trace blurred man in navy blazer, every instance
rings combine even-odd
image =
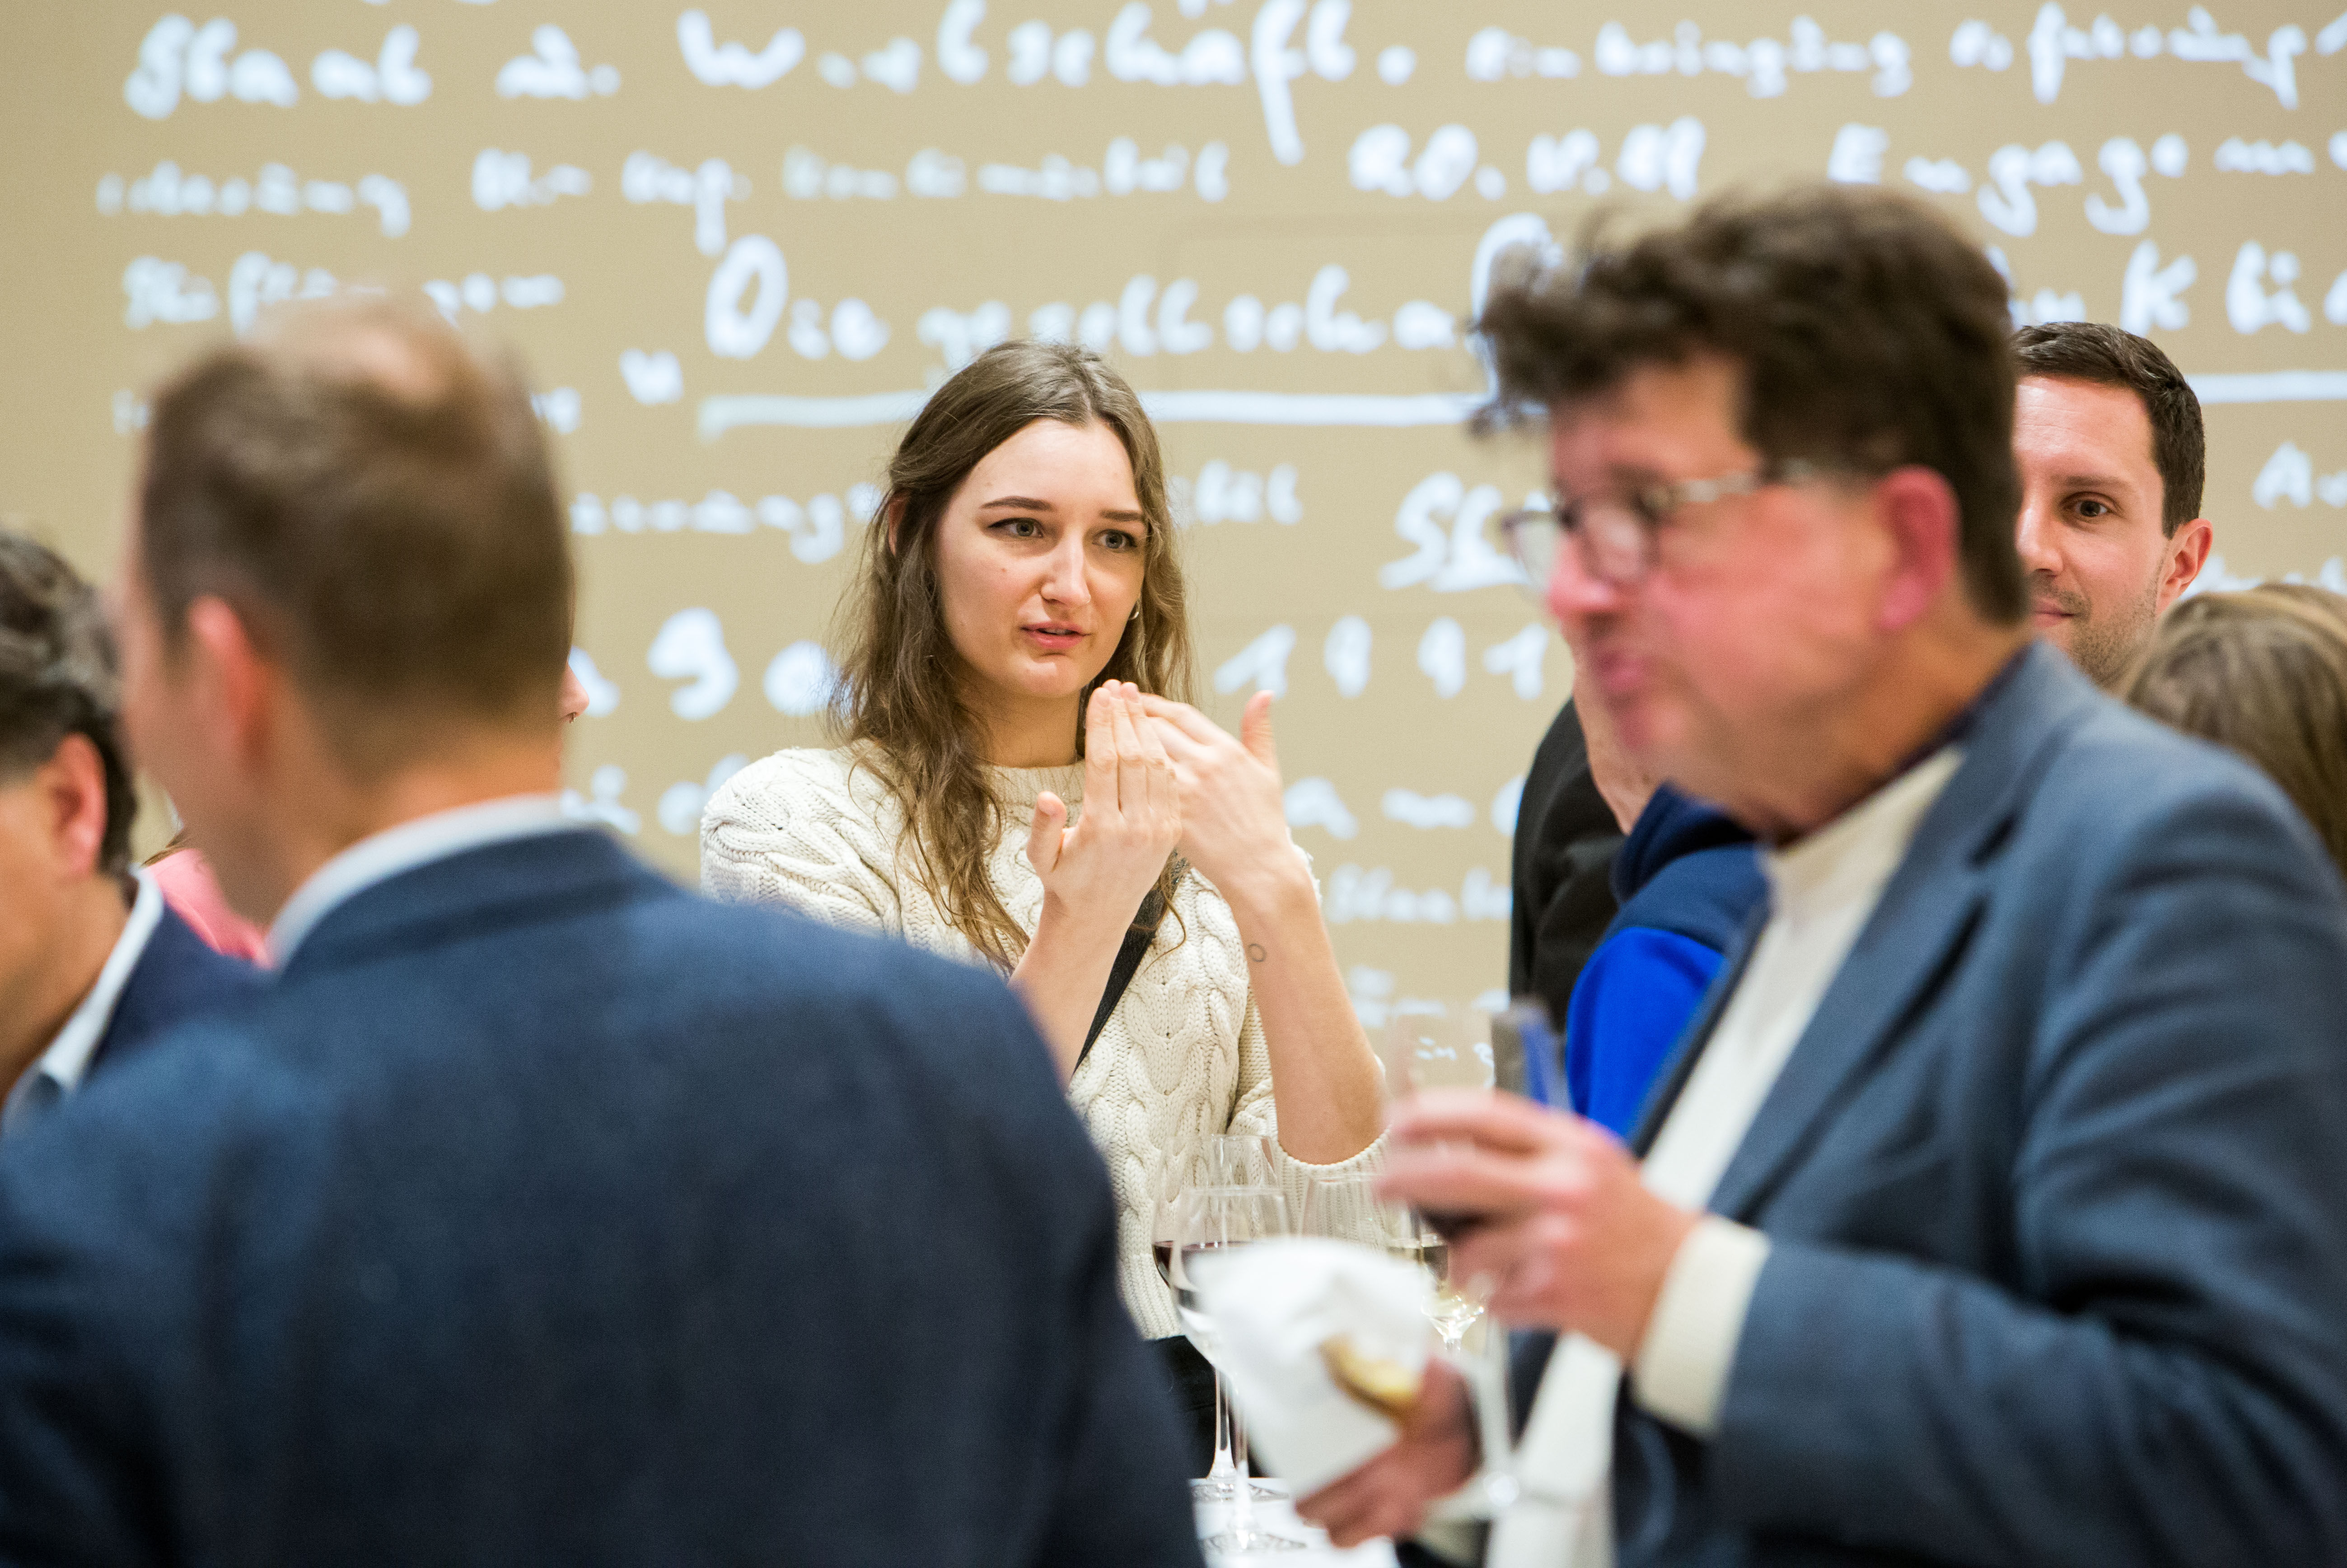
[[[261,978],[251,965],[217,954],[173,911],[151,879],[127,865],[137,800],[119,731],[117,660],[96,593],[62,559],[33,539],[0,529],[0,1138],[29,1126],[91,1075],[128,1061],[173,1022],[257,991]]]
[[[1832,189],[1710,206],[1687,223],[1536,275],[1494,302],[1484,321],[1510,407],[1542,407],[1560,500],[1540,565],[1626,746],[1651,770],[1719,804],[1759,835],[1771,899],[1736,946],[1626,1149],[1589,1124],[1501,1097],[1425,1099],[1395,1116],[1390,1180],[1399,1194],[1472,1225],[1452,1248],[1453,1274],[1489,1282],[1494,1315],[1552,1332],[1527,1347],[1538,1386],[1513,1471],[1523,1497],[1491,1528],[1490,1568],[1601,1564],[2341,1563],[2347,1542],[2347,890],[2287,801],[2245,764],[2124,712],[2031,633],[2014,532],[2014,376],[2002,279],[1934,213],[1877,191]],[[1473,1462],[1462,1395],[1441,1383],[1404,1441],[1306,1504],[1344,1535],[1409,1528]]]
[[[568,645],[571,568],[545,446],[522,384],[432,320],[379,304],[315,312],[202,359],[156,396],[121,584],[127,714],[133,739],[206,846],[231,903],[269,927],[279,977],[257,1004],[171,1036],[0,1150],[0,1561],[83,1563],[1197,1563],[1173,1420],[1113,1287],[1114,1223],[1105,1176],[1026,1017],[995,978],[779,915],[705,904],[559,815],[557,691]]]

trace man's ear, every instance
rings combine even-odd
[[[51,758],[36,771],[35,783],[49,829],[50,842],[59,874],[76,882],[97,873],[108,828],[108,794],[105,764],[97,745],[85,734],[75,733],[63,736]]]
[[[1894,551],[1879,612],[1879,630],[1899,631],[1926,616],[1959,569],[1961,508],[1946,478],[1930,469],[1912,465],[1897,468],[1876,483],[1873,493],[1877,516],[1889,533]]]
[[[2209,559],[2213,544],[2213,525],[2206,518],[2197,518],[2180,526],[2168,545],[2167,566],[2157,590],[2157,610],[2163,612],[2175,603],[2198,578]]]
[[[239,761],[257,761],[270,743],[276,702],[282,694],[283,674],[275,662],[264,653],[241,615],[225,600],[209,594],[191,600],[186,613],[186,641],[181,654],[190,693],[210,711]]]

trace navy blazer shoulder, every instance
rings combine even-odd
[[[141,954],[126,980],[88,1065],[87,1071],[111,1071],[176,1025],[259,995],[267,984],[263,971],[244,960],[214,951],[167,903]]]
[[[598,833],[564,832],[455,855],[365,890],[327,915],[260,998],[176,1030],[0,1148],[0,1561],[272,1563],[769,1562],[975,1564],[1199,1562],[1172,1413],[1114,1287],[1115,1218],[1103,1170],[1022,1009],[997,977],[772,910],[721,907],[673,886]]]
[[[2171,733],[2111,702],[2041,644],[1990,694],[1962,742],[1964,753],[1719,1181],[1710,1207],[1769,1238],[1712,1433],[1699,1438],[1648,1415],[1626,1394],[1617,1421],[1614,1481],[1618,1560],[1627,1565],[2035,1562],[2219,1563],[2347,1562],[2347,890],[2311,833],[2272,784],[2232,755]],[[1636,1141],[1648,1145],[1716,1027],[1762,922],[1755,916],[1659,1084]]]

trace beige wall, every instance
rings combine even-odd
[[[462,320],[525,353],[559,426],[585,585],[579,636],[619,699],[573,733],[572,783],[613,782],[643,853],[690,878],[695,789],[722,759],[820,739],[766,694],[804,689],[776,655],[821,636],[860,531],[823,523],[876,473],[906,409],[984,335],[1090,313],[1117,364],[1146,393],[1271,395],[1161,404],[1171,470],[1227,514],[1276,475],[1279,516],[1200,518],[1185,535],[1209,711],[1230,723],[1255,675],[1215,672],[1266,636],[1293,636],[1278,724],[1289,780],[1325,779],[1357,826],[1303,825],[1361,995],[1467,999],[1502,980],[1508,842],[1492,812],[1564,693],[1570,665],[1531,602],[1451,545],[1454,519],[1535,486],[1539,455],[1522,443],[1476,445],[1447,415],[1481,374],[1456,341],[1479,244],[1500,220],[1532,214],[1563,233],[1603,198],[1649,221],[1728,187],[1840,171],[1952,187],[1937,200],[2008,259],[2024,312],[2111,318],[2175,297],[2156,334],[2211,390],[2209,507],[2227,573],[2339,572],[2347,508],[2347,286],[2346,21],[2306,5],[2218,4],[2211,37],[2167,4],[2065,19],[2019,0],[1898,5],[1687,5],[1666,13],[1522,4],[1005,0],[811,5],[709,0],[710,8],[494,0],[222,0],[235,37],[162,22],[159,4],[12,6],[0,72],[1,508],[104,571],[130,471],[139,389],[273,290],[332,280],[440,285]],[[709,330],[712,281],[781,257],[789,301],[769,334]],[[1299,329],[1294,346],[1236,351],[1225,311],[1245,295]],[[1366,686],[1345,695],[1326,651],[1348,617],[1367,630]],[[2183,162],[2141,175],[2138,208],[2107,170],[2175,136]],[[710,210],[639,196],[718,160]],[[2327,372],[2331,401],[2270,401],[2280,371]],[[188,177],[206,179],[210,212],[153,210],[190,202]],[[703,716],[684,695],[724,684],[735,689]],[[246,211],[218,210],[232,176],[246,182]],[[270,164],[296,183],[255,188]]]

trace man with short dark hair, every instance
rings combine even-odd
[[[1717,803],[1759,836],[1771,899],[1737,945],[1625,1148],[1590,1124],[1500,1096],[1426,1093],[1392,1118],[1388,1190],[1452,1225],[1452,1276],[1488,1283],[1494,1316],[1555,1333],[1528,1347],[1538,1389],[1512,1471],[1522,1495],[1492,1529],[1490,1568],[1633,1563],[2340,1563],[2347,1553],[2347,891],[2285,799],[2245,764],[2123,710],[2033,639],[2014,538],[2014,370],[2002,278],[1932,210],[1881,192],[1831,188],[1709,205],[1683,226],[1579,257],[1494,296],[1484,319],[1506,411],[1546,419],[1558,501],[1539,566],[1626,749],[1645,768]],[[1434,1373],[1400,1443],[1301,1505],[1340,1539],[1410,1530],[1474,1465],[1474,1428],[1456,1378]]]
[[[561,816],[557,795],[571,576],[563,517],[525,386],[426,313],[382,304],[310,311],[200,360],[155,396],[121,583],[128,727],[244,913],[269,921],[276,982],[232,1020],[179,1033],[0,1153],[0,1561],[96,1563],[637,1563],[683,1560],[889,1563],[1193,1564],[1199,1559],[1172,1417],[1114,1288],[1115,1225],[1106,1177],[1023,1010],[993,976],[781,914],[710,905]]]
[[[2197,395],[2167,354],[2147,339],[2104,323],[2062,323],[2024,327],[2014,337],[2020,378],[2015,401],[2014,448],[2024,490],[2017,539],[2038,630],[2105,689],[2115,687],[2147,643],[2157,618],[2190,587],[2210,554],[2213,526],[2200,515],[2205,467],[2203,423]]]
[[[214,953],[166,904],[153,880],[128,865],[137,801],[118,725],[118,684],[115,652],[95,593],[61,558],[31,538],[0,530],[0,1138],[31,1125],[94,1073],[115,1071],[179,1020],[253,993],[261,979],[251,966]]]

